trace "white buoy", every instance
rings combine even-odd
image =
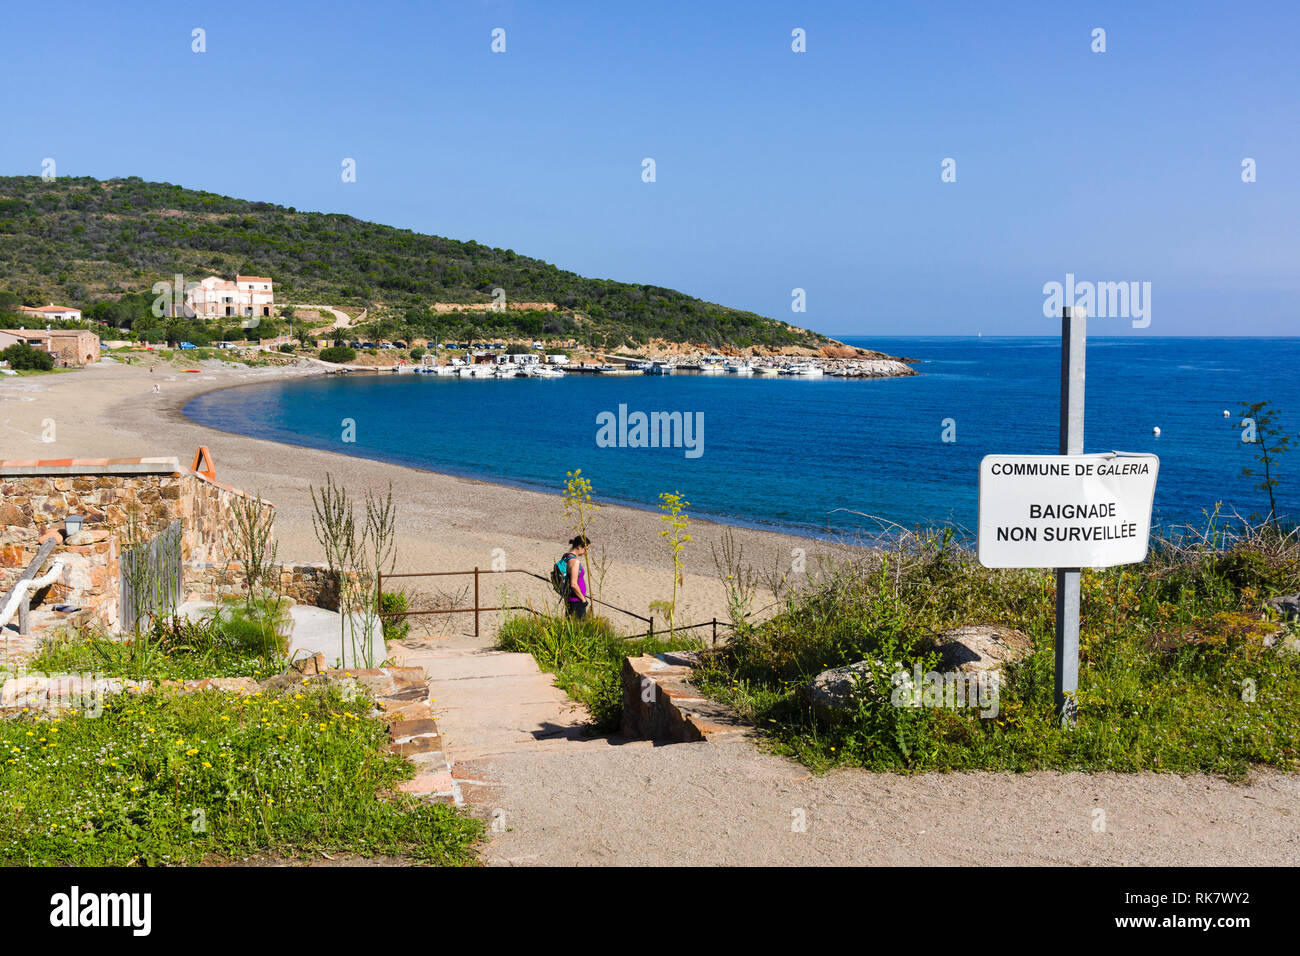
[[[1161,429],[1157,426],[1153,428],[1153,435],[1158,438],[1161,434]]]
[[[1223,412],[1223,417],[1226,418],[1232,417],[1230,411],[1225,409]]]

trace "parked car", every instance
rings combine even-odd
[[[179,343],[179,348],[183,350],[190,350],[198,348],[193,344],[187,341],[183,341]]]

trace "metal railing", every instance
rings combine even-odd
[[[480,579],[482,575],[494,576],[508,574],[521,574],[541,581],[551,588],[550,578],[525,569],[483,570],[476,566],[473,570],[387,574],[379,573],[377,581],[377,591],[382,602],[384,581],[389,579],[455,576],[473,576],[473,607],[396,611],[384,611],[380,606],[378,613],[381,619],[426,615],[474,613],[474,636],[480,636],[480,613],[517,610],[540,616],[540,611],[529,605],[484,606],[480,604]],[[655,625],[653,616],[646,617],[593,597],[589,601],[645,623],[648,627],[647,632],[628,636],[624,639],[630,640],[646,637],[655,638]],[[715,616],[711,621],[673,627],[673,631],[683,631],[706,627],[712,627],[712,643],[716,645],[718,621]]]

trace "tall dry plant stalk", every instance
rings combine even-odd
[[[230,512],[230,520],[225,529],[229,546],[239,557],[245,573],[245,605],[250,611],[259,593],[273,591],[276,595],[278,608],[280,588],[280,572],[278,564],[278,545],[273,536],[274,512],[256,496],[249,498],[240,497],[233,502]]]
[[[346,490],[327,473],[324,488],[310,488],[313,505],[313,530],[325,553],[328,570],[337,584],[339,596],[341,664],[349,666],[348,653],[351,649],[351,666],[375,667],[374,638],[380,610],[379,575],[393,570],[397,555],[395,539],[396,510],[390,485],[385,496],[376,496],[367,491],[363,504],[364,518],[358,524],[355,503]]]
[[[657,533],[668,542],[673,571],[673,586],[671,600],[664,605],[668,619],[670,631],[675,631],[675,616],[679,592],[684,583],[684,560],[685,546],[693,540],[688,531],[690,518],[685,510],[690,504],[679,492],[665,493],[659,495],[659,507],[662,513],[660,518],[668,525]]]
[[[729,614],[733,629],[747,621],[759,586],[759,575],[744,559],[744,550],[731,529],[727,527],[722,536],[720,549],[717,544],[711,544],[714,564],[725,591]]]

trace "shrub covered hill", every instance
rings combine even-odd
[[[28,305],[55,302],[87,308],[96,301],[124,296],[142,301],[154,283],[181,274],[190,282],[206,275],[267,275],[277,281],[276,301],[362,306],[413,322],[423,318],[446,334],[456,333],[455,319],[435,317],[434,303],[488,303],[495,287],[504,289],[509,303],[554,303],[554,310],[520,309],[475,314],[471,325],[481,335],[569,337],[611,349],[640,347],[655,340],[724,349],[839,351],[835,340],[767,317],[703,301],[670,289],[580,276],[510,250],[422,234],[341,215],[299,211],[269,203],[242,200],[133,177],[108,180],[0,176],[0,286]]]

